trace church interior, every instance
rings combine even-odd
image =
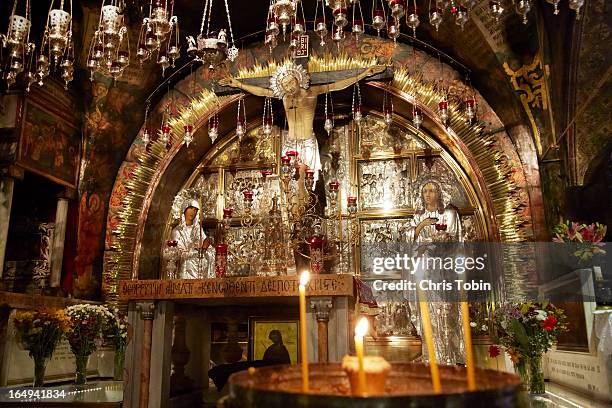
[[[464,407],[603,407],[612,405],[612,248],[607,248],[612,224],[612,135],[610,127],[612,52],[605,44],[612,34],[611,7],[605,0],[61,0],[4,0],[0,6],[0,406],[167,408],[194,407]]]

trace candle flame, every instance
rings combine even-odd
[[[304,271],[300,276],[300,286],[304,286],[305,287],[308,282],[310,278],[310,275],[308,271]]]
[[[360,337],[364,337],[368,330],[368,322],[367,318],[363,317],[362,317],[355,328],[355,336]]]

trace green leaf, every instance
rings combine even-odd
[[[520,346],[524,353],[528,352],[530,348],[529,343],[529,338],[525,329],[522,323],[517,320],[519,319],[512,319],[511,324],[517,340],[519,342]]]

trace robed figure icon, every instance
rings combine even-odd
[[[456,208],[451,205],[444,206],[440,184],[434,180],[429,180],[423,184],[420,193],[421,208],[414,216],[411,227],[406,230],[406,239],[411,245],[411,257],[420,257],[422,261],[426,259],[433,262],[421,263],[413,276],[406,276],[405,278],[419,281],[423,280],[435,282],[453,282],[460,277],[452,270],[445,269],[433,259],[461,256],[463,237],[460,218]],[[458,291],[427,290],[418,292],[418,300],[425,300],[428,305],[432,322],[433,336],[437,362],[443,364],[465,363],[465,349],[463,338]],[[423,358],[428,359],[427,350],[423,341]]]
[[[213,276],[214,260],[214,252],[210,244],[210,240],[202,228],[198,215],[200,208],[198,201],[194,199],[188,199],[183,203],[180,223],[172,229],[171,236],[171,240],[176,243],[179,255],[178,260],[178,277],[181,279],[199,279]]]

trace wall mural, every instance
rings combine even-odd
[[[22,126],[21,143],[17,163],[23,167],[54,181],[75,188],[77,182],[81,136],[80,132],[76,126],[27,99],[25,106],[25,115]]]
[[[125,135],[134,135],[143,121],[142,100],[143,91],[137,87],[119,83],[113,87],[101,82],[93,82],[90,89],[91,101],[85,112],[84,133],[86,140],[79,180],[79,190],[80,196],[77,247],[77,254],[75,262],[76,275],[73,285],[73,296],[80,298],[95,298],[99,296],[102,273],[102,259],[105,239],[104,228],[109,205],[116,205],[119,200],[127,194],[125,186],[121,187],[111,195],[114,178],[132,142],[131,138]],[[129,180],[130,172],[123,167],[118,176]],[[110,222],[117,226],[119,221],[111,217]]]

